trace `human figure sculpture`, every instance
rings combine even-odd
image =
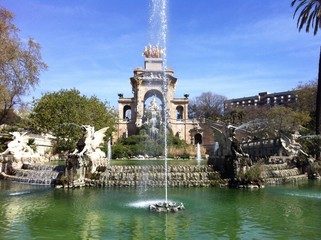
[[[227,125],[221,122],[217,122],[212,125],[212,127],[215,133],[215,136],[219,143],[219,146],[217,146],[214,153],[217,159],[218,158],[224,159],[221,166],[221,171],[230,173],[227,176],[234,182],[239,181],[242,173],[244,173],[248,170],[251,165],[251,161],[248,154],[243,151],[240,143],[236,137],[236,132],[237,128],[232,125]]]
[[[164,50],[158,47],[160,46],[156,45],[158,46],[152,46],[150,43],[148,47],[146,45],[144,48],[143,55],[147,58],[161,58],[163,56],[164,52]]]
[[[229,127],[230,135],[228,138],[229,146],[230,150],[230,154],[234,157],[249,157],[249,155],[242,150],[240,142],[238,141],[236,137],[235,128],[233,127]]]
[[[149,104],[148,109],[150,110],[159,111],[159,106],[156,100],[156,96],[154,95],[153,95],[152,100]]]

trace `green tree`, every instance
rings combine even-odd
[[[271,136],[276,135],[280,132],[287,133],[292,133],[296,131],[300,130],[300,127],[310,121],[310,118],[308,113],[304,112],[295,111],[290,108],[282,106],[276,106],[272,108],[268,111],[267,118],[267,130],[269,135]]]
[[[29,90],[37,85],[39,81],[40,72],[47,69],[47,65],[42,60],[40,52],[40,45],[31,38],[26,42],[18,37],[19,30],[12,22],[14,18],[13,14],[4,8],[0,7],[0,124],[3,124],[14,107],[22,102],[21,97],[29,93]]]
[[[317,90],[317,82],[315,79],[314,81],[310,81],[305,83],[300,83],[295,89],[298,100],[290,105],[291,108],[297,111],[305,112],[309,113],[309,115],[311,119],[305,126],[308,130],[309,135],[315,131],[316,105],[315,98],[316,100]]]
[[[94,126],[96,130],[98,130],[104,127],[109,127],[108,132],[105,134],[111,136],[115,123],[115,115],[113,112],[108,106],[107,102],[101,102],[97,97],[93,96],[88,99],[85,95],[81,96],[79,91],[75,89],[69,90],[61,90],[58,92],[44,94],[39,100],[34,100],[33,105],[33,109],[30,117],[33,130],[37,132],[50,132],[57,137],[57,151],[70,150],[74,148],[77,140],[81,137],[81,132],[80,125],[89,125]]]
[[[245,111],[244,113],[243,109],[233,109],[233,110],[226,114],[226,118],[233,124],[241,124],[243,121],[245,115]]]
[[[297,26],[300,32],[305,25],[305,32],[309,32],[310,28],[314,28],[312,29],[315,36],[321,26],[321,0],[292,0],[291,6],[298,4],[295,9],[294,16],[301,10],[298,17],[297,22]],[[321,48],[320,50],[319,66],[318,81],[317,93],[316,100],[316,112],[315,133],[320,136],[320,125],[321,103]]]

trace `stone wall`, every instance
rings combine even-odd
[[[113,186],[165,186],[165,170],[164,166],[157,165],[155,166],[111,166],[104,172],[100,173],[99,179],[95,180],[87,180],[87,183],[92,185]],[[219,173],[213,170],[212,166],[202,165],[199,166],[195,165],[188,166],[169,166],[167,173],[167,182],[168,186],[179,187],[193,187],[199,186],[204,187],[218,185],[220,180],[220,176]]]

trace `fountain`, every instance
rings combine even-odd
[[[111,144],[111,140],[109,137],[107,144],[107,152],[108,150],[107,155],[107,159],[110,161],[112,158],[112,151]]]
[[[196,158],[198,165],[200,165],[200,161],[202,160],[201,156],[201,152],[200,143],[197,143],[197,151]]]
[[[151,211],[162,212],[166,212],[170,211],[175,212],[184,208],[183,204],[176,205],[176,203],[168,203],[168,173],[167,158],[168,154],[167,139],[168,115],[167,96],[168,90],[166,74],[167,66],[166,52],[167,30],[167,0],[151,0],[152,6],[150,19],[151,33],[151,40],[155,41],[157,45],[153,47],[149,44],[149,50],[146,46],[143,54],[147,57],[156,58],[162,58],[162,75],[161,73],[162,80],[163,108],[163,117],[164,141],[164,179],[165,199],[163,203],[150,204],[149,208]]]

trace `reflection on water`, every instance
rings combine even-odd
[[[216,188],[169,188],[169,196],[171,201],[183,201],[186,209],[177,213],[161,213],[149,212],[146,206],[151,201],[156,202],[164,200],[162,188],[101,188],[68,190],[20,184],[0,181],[0,239],[34,239],[38,238],[51,239],[181,239],[279,239],[315,239],[319,237],[321,207],[321,182],[308,182],[297,185],[276,186],[253,191]]]

